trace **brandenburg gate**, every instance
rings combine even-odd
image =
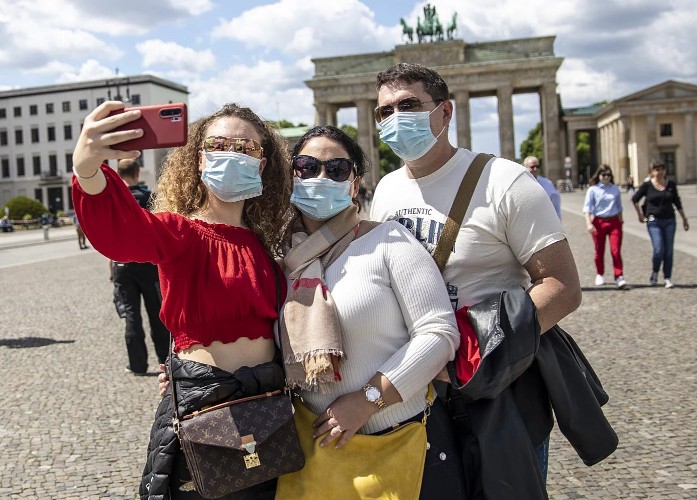
[[[470,98],[495,96],[498,101],[500,156],[515,160],[514,130],[512,96],[521,93],[537,93],[540,99],[541,121],[543,126],[545,175],[553,180],[564,178],[559,102],[557,94],[556,72],[564,59],[555,56],[553,49],[554,36],[541,37],[468,44],[459,39],[398,45],[392,51],[313,59],[316,75],[305,83],[313,90],[317,124],[337,125],[337,113],[340,108],[357,107],[357,123],[359,142],[369,156],[373,167],[369,178],[365,179],[365,186],[372,189],[379,179],[377,135],[373,112],[377,105],[375,84],[378,73],[399,62],[419,63],[436,70],[448,84],[456,110],[457,141],[459,147],[471,149]]]

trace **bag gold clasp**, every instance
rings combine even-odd
[[[241,444],[244,449],[249,454],[244,456],[245,465],[247,469],[250,469],[261,465],[260,460],[258,455],[255,451],[257,442],[254,439],[253,435],[247,435],[241,437]]]

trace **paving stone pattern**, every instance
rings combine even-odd
[[[0,359],[3,387],[0,405],[0,493],[1,499],[135,499],[151,423],[158,400],[154,352],[149,343],[152,376],[136,377],[123,372],[127,363],[122,324],[114,311],[105,258],[93,253],[0,270],[3,315],[0,324]],[[561,324],[574,336],[596,369],[611,397],[605,412],[619,435],[620,445],[616,453],[597,466],[587,468],[556,429],[551,442],[548,488],[552,499],[697,498],[697,386],[695,289],[697,285],[697,258],[677,252],[673,290],[648,286],[650,243],[645,239],[627,234],[622,251],[630,290],[618,291],[611,285],[595,287],[591,242],[581,216],[565,213],[564,222],[578,265],[584,291],[583,306]]]

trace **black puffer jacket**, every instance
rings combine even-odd
[[[283,368],[276,362],[271,362],[252,367],[243,367],[233,373],[208,365],[186,360],[172,356],[172,373],[175,384],[178,403],[178,412],[180,417],[203,407],[226,401],[237,399],[283,388],[284,384]],[[162,400],[157,409],[155,421],[151,431],[146,464],[142,476],[139,494],[142,500],[164,500],[169,498],[169,483],[175,457],[181,447],[172,427],[172,419],[171,390]]]

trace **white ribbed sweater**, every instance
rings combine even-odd
[[[372,433],[382,430],[416,415],[424,409],[427,385],[446,363],[453,358],[460,339],[453,312],[443,280],[432,258],[411,233],[398,223],[391,221],[382,224],[352,243],[344,253],[325,270],[325,280],[335,302],[342,324],[346,356],[340,367],[342,380],[331,384],[331,390],[327,395],[302,391],[302,396],[315,413],[321,413],[340,395],[360,389],[377,372],[384,374],[402,395],[403,402],[391,405],[373,415],[359,432]]]

